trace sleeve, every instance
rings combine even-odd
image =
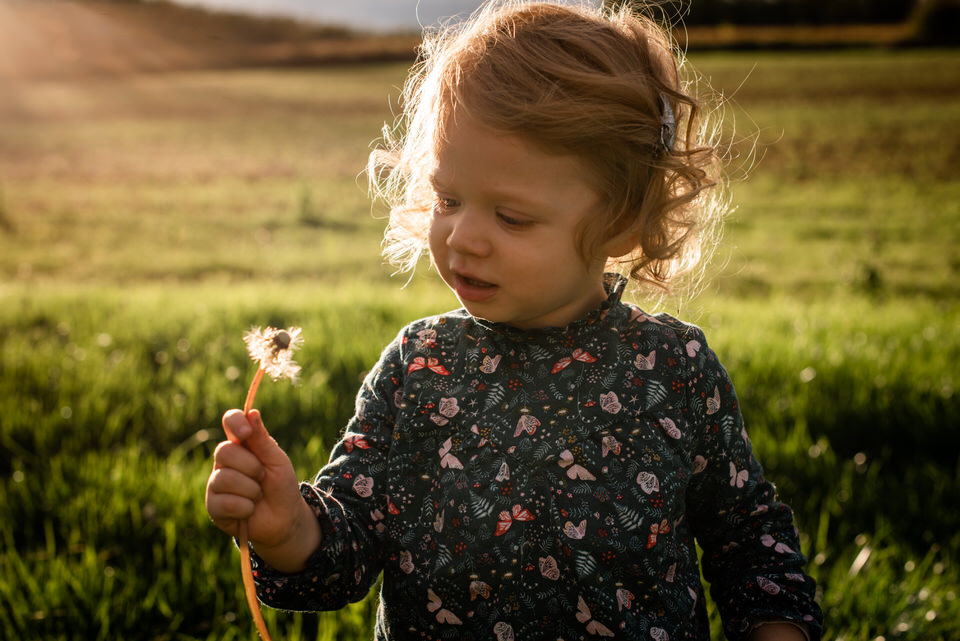
[[[377,365],[366,377],[357,397],[355,414],[349,422],[341,439],[333,448],[328,464],[321,469],[312,483],[301,483],[300,491],[317,516],[322,532],[322,543],[308,560],[304,571],[294,574],[285,574],[272,569],[250,549],[258,596],[263,603],[275,608],[304,611],[333,610],[364,598],[378,578],[383,567],[385,544],[380,520],[386,508],[386,497],[378,489],[385,486],[386,460],[390,450],[396,413],[395,395],[402,385],[401,349],[402,341],[399,337],[384,350]]]
[[[704,578],[710,583],[711,595],[720,613],[727,638],[734,640],[746,639],[752,629],[762,622],[783,621],[797,624],[804,628],[812,641],[821,637],[822,614],[815,600],[816,582],[804,572],[805,558],[801,553],[792,510],[777,499],[773,484],[766,480],[746,432],[733,386],[727,373],[709,348],[701,330],[694,327],[686,338],[689,354],[693,353],[688,386],[690,396],[689,409],[695,435],[692,456],[694,473],[687,491],[688,513],[694,533],[703,550],[702,561]]]

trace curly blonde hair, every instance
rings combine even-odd
[[[374,195],[383,198],[391,209],[384,239],[384,256],[402,271],[412,270],[425,251],[434,195],[427,177],[450,115],[456,111],[495,131],[517,136],[548,153],[577,156],[604,204],[602,219],[585,221],[580,230],[579,251],[588,258],[608,239],[621,235],[635,240],[633,251],[608,263],[641,285],[671,292],[679,275],[695,273],[713,247],[727,203],[716,141],[719,126],[709,122],[692,90],[697,82],[680,76],[684,63],[668,32],[651,19],[625,8],[610,10],[513,0],[488,2],[472,18],[458,26],[426,33],[420,56],[404,87],[402,116],[394,127],[385,127],[382,145],[371,153],[368,170]],[[663,99],[668,100],[677,124],[672,149],[662,146]]]

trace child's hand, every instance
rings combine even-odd
[[[229,440],[220,443],[214,452],[214,468],[209,478],[206,490],[206,507],[214,523],[226,533],[237,537],[239,521],[247,520],[249,539],[263,559],[278,570],[290,572],[301,569],[303,564],[319,543],[319,526],[312,511],[302,498],[297,477],[289,458],[265,429],[258,411],[252,410],[248,420],[240,410],[231,410],[223,415],[223,426]]]

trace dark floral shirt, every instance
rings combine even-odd
[[[657,641],[710,638],[696,544],[703,548],[702,567],[730,639],[744,638],[753,624],[773,619],[800,622],[818,639],[821,616],[812,579],[805,574],[791,510],[780,502],[753,454],[731,382],[699,329],[664,315],[651,316],[620,300],[625,280],[611,275],[607,280],[609,298],[598,310],[568,327],[524,331],[474,318],[462,310],[410,324],[386,349],[359,391],[355,415],[315,482],[300,489],[320,521],[324,540],[301,574],[280,574],[255,558],[259,597],[270,606],[300,610],[332,610],[364,597],[383,572],[376,639],[575,639],[610,636]]]

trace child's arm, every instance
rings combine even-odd
[[[723,619],[725,632],[730,639],[746,639],[752,626],[771,621],[754,629],[754,635],[769,634],[763,629],[775,622],[793,622],[807,630],[814,641],[820,637],[821,612],[815,601],[815,582],[804,571],[806,559],[802,556],[791,508],[777,499],[775,488],[764,476],[744,427],[736,395],[729,377],[707,345],[702,333],[697,330],[694,338],[702,345],[691,372],[689,409],[694,436],[692,456],[699,464],[687,491],[688,511],[695,534],[704,552],[702,558],[704,576],[711,585],[711,593]],[[782,629],[778,626],[768,633],[777,633]]]
[[[301,496],[296,475],[288,457],[264,428],[259,412],[252,410],[249,422],[241,410],[230,410],[222,417],[225,431],[235,436],[237,442],[223,441],[214,453],[214,468],[209,478],[206,493],[207,510],[216,525],[232,536],[236,536],[239,520],[247,519],[249,539],[259,555],[277,569],[286,572],[299,571],[320,542],[320,531],[313,513]]]
[[[395,393],[402,383],[399,339],[385,349],[380,361],[367,376],[357,398],[355,415],[349,422],[341,440],[332,449],[329,462],[311,483],[301,483],[297,489],[300,500],[305,503],[319,531],[320,543],[306,559],[302,572],[285,572],[257,549],[251,557],[260,600],[273,607],[294,610],[333,610],[364,598],[379,576],[385,561],[385,532],[381,520],[388,509],[386,490],[387,459],[393,439],[395,412]]]

